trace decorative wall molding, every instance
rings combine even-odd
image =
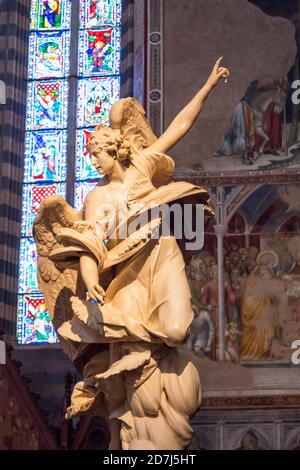
[[[262,184],[281,184],[296,183],[300,182],[300,175],[291,170],[280,173],[260,173],[250,172],[247,174],[228,175],[214,174],[203,172],[195,172],[191,167],[190,171],[180,172],[180,168],[174,173],[174,179],[177,180],[187,179],[194,184],[198,185],[209,186],[219,186],[255,184],[257,185]]]
[[[251,409],[265,409],[300,408],[300,395],[296,396],[286,396],[271,395],[267,396],[256,396],[234,397],[210,397],[204,398],[201,409],[204,410],[208,410],[212,409],[216,410]]]
[[[278,408],[268,409],[255,405],[257,409],[243,409],[239,408],[222,410],[213,408],[209,409],[205,409],[205,400],[204,404],[193,420],[194,436],[189,449],[193,450],[295,450],[300,448],[300,411],[299,407],[289,408]]]

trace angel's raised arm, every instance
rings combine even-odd
[[[224,67],[220,67],[222,56],[217,61],[206,83],[184,109],[179,113],[159,139],[147,149],[154,152],[167,153],[169,149],[175,145],[182,137],[184,137],[191,128],[200,113],[209,94],[218,83],[221,78],[224,78],[226,83],[230,74],[228,69]]]

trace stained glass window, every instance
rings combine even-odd
[[[92,30],[91,29],[80,31],[79,71],[82,76],[107,75],[117,74],[120,67],[120,32],[119,28],[115,28],[109,26]]]
[[[120,25],[121,21],[121,0],[84,0],[80,2],[80,28],[83,29],[105,25]]]
[[[119,78],[104,78],[101,77],[97,78],[92,78],[79,80],[78,89],[78,104],[77,117],[78,127],[95,126],[101,122],[108,123],[109,119],[109,111],[112,103],[118,98],[120,90],[119,89]]]
[[[47,310],[43,296],[40,294],[30,294],[26,295],[19,295],[18,310],[18,340],[20,344],[33,344],[54,343],[58,341],[52,324],[50,315]]]
[[[91,164],[90,158],[85,146],[89,136],[95,126],[101,122],[108,123],[110,106],[120,97],[121,16],[121,8],[122,0],[80,0],[76,2],[69,0],[32,0],[29,42],[26,130],[24,161],[24,176],[20,252],[18,316],[17,337],[20,344],[56,343],[57,340],[45,302],[37,283],[37,253],[32,233],[32,226],[40,205],[45,198],[54,194],[74,194],[73,200],[68,200],[75,208],[80,209],[88,192],[97,184],[99,176]],[[72,24],[79,24],[79,30],[72,30]],[[75,165],[72,164],[75,149]],[[74,167],[74,175],[68,169]]]
[[[47,31],[55,29],[70,29],[71,17],[71,0],[32,0],[31,5],[31,30],[40,30]]]
[[[27,120],[26,124],[28,130],[49,129],[59,129],[66,128],[67,124],[67,118],[68,88],[68,82],[65,80],[47,80],[45,81],[33,81],[28,84],[27,95]]]
[[[98,174],[95,168],[92,166],[90,156],[88,151],[85,147],[92,132],[92,129],[82,129],[77,131],[76,140],[76,154],[81,157],[76,159],[76,170],[75,174],[77,180],[82,180],[98,179]]]
[[[33,79],[36,78],[41,78],[62,77],[66,76],[69,68],[70,35],[69,31],[56,31],[54,32],[35,32],[30,34],[30,48],[33,52],[29,58],[29,78]]]
[[[26,137],[25,150],[24,179],[24,183],[31,183],[43,181],[57,181],[66,179],[67,151],[67,132],[54,130],[44,131],[28,132]]]
[[[89,133],[100,122],[108,124],[110,106],[120,97],[120,64],[121,42],[121,0],[82,0],[80,4],[80,21],[78,59],[78,74],[80,78],[78,82],[77,111],[76,156],[76,173],[75,200],[77,207],[81,204],[85,196],[88,187],[92,184],[91,180],[96,179],[97,175],[91,165],[88,153],[84,149]],[[87,185],[85,181],[90,181]]]
[[[32,226],[38,211],[40,204],[48,197],[56,194],[60,194],[65,196],[65,183],[57,183],[53,184],[43,183],[38,184],[24,184],[23,193],[22,215],[22,219],[21,232],[22,236],[32,236]]]

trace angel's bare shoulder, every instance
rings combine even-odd
[[[96,195],[104,192],[104,188],[108,185],[108,183],[103,177],[92,190],[88,192],[88,193],[85,198],[85,202],[88,201]]]
[[[84,202],[82,210],[83,216],[85,220],[89,219],[95,216],[96,213],[100,214],[100,208],[107,205],[111,203],[112,195],[111,193],[108,193],[107,189],[108,183],[101,180],[86,196]]]

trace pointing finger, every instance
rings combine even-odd
[[[215,68],[218,69],[223,58],[223,56],[222,56],[218,58],[215,65]]]

